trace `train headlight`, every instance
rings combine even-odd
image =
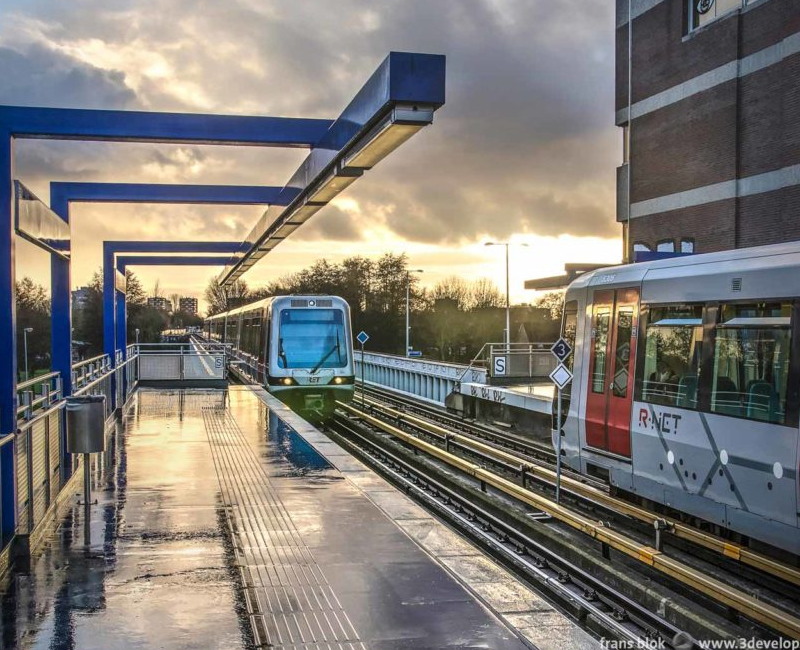
[[[287,386],[289,386],[293,384],[294,383],[292,378],[288,377],[286,377],[282,379],[282,383]]]
[[[344,377],[336,376],[333,381],[335,385],[336,384],[339,385],[345,382]]]

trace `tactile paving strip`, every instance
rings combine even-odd
[[[310,550],[304,543],[285,506],[276,492],[255,451],[249,444],[233,418],[227,410],[210,408],[203,411],[204,422],[211,448],[244,592],[248,612],[257,646],[290,650],[314,650],[318,649],[366,650],[366,645],[362,642]]]

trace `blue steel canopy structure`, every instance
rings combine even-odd
[[[273,206],[264,214],[223,272],[222,283],[232,282],[351,183],[433,119],[433,112],[445,102],[445,57],[437,55],[391,52],[336,120],[292,118],[0,106],[0,292],[0,439],[15,432],[17,407],[16,307],[15,302],[15,212],[13,143],[17,139],[50,139],[310,148],[309,155],[284,187],[251,189]],[[219,199],[228,189],[223,186],[181,190],[121,184],[100,185],[58,184],[50,203],[55,214],[69,224],[69,200],[153,201],[199,203],[236,203]],[[53,330],[53,366],[61,375],[65,396],[70,394],[71,356],[70,259],[66,254],[58,254],[42,239],[26,231],[26,235],[51,252],[51,283]],[[14,529],[16,518],[14,452],[16,441],[0,445],[0,515],[3,530]],[[110,273],[111,291],[104,292],[114,297],[114,272]]]
[[[116,279],[116,273],[121,271],[124,280],[125,265],[131,265],[130,256],[117,256],[121,253],[140,253],[162,254],[158,256],[147,257],[140,255],[132,259],[139,260],[137,264],[162,265],[224,265],[230,258],[230,254],[238,249],[240,242],[203,242],[181,241],[164,242],[142,241],[105,241],[103,247],[103,276],[104,280],[103,299],[103,324],[104,352],[112,359],[119,350],[124,361],[126,353],[126,307],[125,292],[119,290],[119,284]],[[221,254],[226,256],[213,258],[213,264],[203,263],[200,258],[177,255],[197,254],[210,253]]]
[[[80,202],[103,203],[145,203],[267,205],[291,200],[288,196],[282,194],[282,188],[274,186],[202,185],[75,182],[50,182],[50,204],[52,209],[60,214],[68,214],[70,203]]]
[[[283,209],[268,209],[247,237],[236,260],[225,269],[220,281],[227,283],[239,277],[360,176],[433,120],[433,112],[445,103],[445,56],[437,55],[391,52],[355,97],[317,143],[287,184],[282,194],[296,194],[290,202],[274,202],[276,206],[288,205]]]
[[[162,184],[66,182],[51,182],[51,209],[68,224],[70,223],[70,205],[74,202],[236,204],[242,205],[267,204],[271,201],[280,199],[279,194],[282,188],[267,186],[249,186]],[[71,321],[69,264],[53,257],[51,263],[52,303],[51,315],[52,367],[61,374],[66,395],[71,394]],[[121,308],[115,305],[113,254],[111,262],[104,255],[104,268],[109,269],[104,275],[104,352],[113,360],[115,341],[119,342],[114,335],[114,319],[125,312],[124,297]],[[120,346],[124,356],[125,345],[124,333]],[[234,252],[226,248],[224,252]]]

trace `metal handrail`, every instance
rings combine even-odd
[[[73,372],[81,368],[90,364],[93,364],[99,361],[101,362],[108,359],[108,355],[104,354],[101,354],[94,357],[77,362],[72,367]]]
[[[26,388],[48,381],[52,379],[60,377],[59,372],[55,371],[49,373],[32,378],[26,380],[17,384],[17,392],[21,392]]]
[[[460,382],[463,378],[473,367],[476,362],[480,359],[481,355],[486,347],[492,344],[485,343],[463,371],[455,381]]]

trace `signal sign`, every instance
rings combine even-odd
[[[560,391],[571,382],[573,378],[572,374],[561,362],[550,375],[550,378]]]
[[[572,351],[572,349],[568,342],[562,337],[553,345],[550,349],[552,353],[560,362],[564,362],[568,358]]]

